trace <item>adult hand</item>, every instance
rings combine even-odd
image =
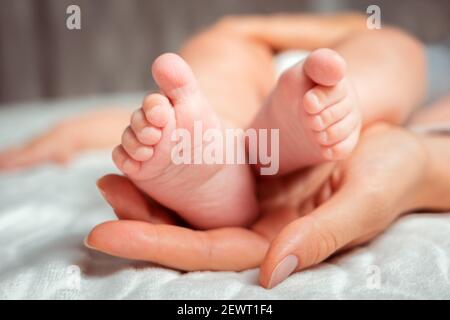
[[[421,187],[426,165],[426,154],[419,139],[404,130],[381,125],[369,129],[363,134],[359,145],[351,157],[337,166],[329,164],[289,177],[262,184],[262,213],[258,221],[249,228],[225,228],[203,231],[197,231],[178,224],[172,213],[149,202],[125,177],[107,176],[99,181],[99,187],[107,200],[115,210],[120,220],[107,222],[96,226],[86,239],[86,244],[91,248],[116,256],[132,259],[144,260],[183,270],[243,270],[261,265],[260,282],[262,286],[270,288],[281,282],[291,273],[318,264],[337,251],[363,243],[382,231],[401,214],[420,206]]]
[[[0,170],[11,170],[25,168],[49,162],[64,164],[70,161],[74,155],[83,151],[106,148],[111,148],[120,141],[120,137],[129,120],[130,112],[118,109],[104,109],[75,117],[61,122],[35,138],[18,147],[13,147],[0,151]]]
[[[97,184],[103,196],[113,208],[119,220],[105,222],[95,227],[87,237],[85,243],[90,248],[119,257],[149,261],[177,269],[189,271],[206,270],[219,270],[238,271],[257,267],[261,264],[270,242],[286,224],[311,211],[314,206],[314,193],[329,176],[333,166],[327,165],[295,176],[265,183],[261,191],[262,215],[250,228],[231,227],[202,231],[191,229],[172,212],[160,206],[144,195],[125,177],[117,175],[108,175],[100,179]]]

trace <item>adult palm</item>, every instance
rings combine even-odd
[[[181,270],[242,270],[261,266],[260,283],[265,287],[272,287],[286,278],[290,273],[307,268],[319,263],[340,250],[363,243],[381,232],[402,213],[419,207],[426,163],[426,156],[420,139],[404,130],[378,124],[369,129],[362,135],[360,144],[349,159],[337,164],[328,164],[300,172],[291,176],[260,181],[261,216],[250,228],[222,228],[204,231],[194,230],[183,224],[174,214],[145,198],[127,178],[114,175],[104,176],[97,184],[105,197],[115,211],[120,220],[106,222],[95,227],[85,241],[89,247],[119,257],[149,261]]]

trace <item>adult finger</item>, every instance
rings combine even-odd
[[[348,184],[321,206],[315,210],[309,215],[302,217],[287,225],[273,241],[261,266],[260,275],[260,284],[267,288],[272,288],[284,280],[292,273],[315,265],[323,261],[335,252],[351,243],[355,243],[360,239],[382,229],[382,225],[386,225],[386,219],[374,219],[380,209],[375,198],[371,198],[368,194],[360,193],[355,197],[354,186]],[[396,218],[392,214],[392,219]]]
[[[244,228],[225,228],[206,231],[197,231],[187,228],[163,224],[157,225],[140,221],[121,220],[106,222],[95,227],[86,239],[86,245],[91,248],[111,255],[129,259],[148,261],[176,269],[191,271],[206,270],[239,271],[259,266],[267,250],[268,242],[256,233]]]
[[[284,280],[291,273],[318,264],[340,249],[350,247],[368,240],[386,228],[401,214],[415,207],[413,199],[417,198],[414,194],[414,186],[418,183],[423,172],[424,163],[423,148],[412,135],[402,130],[383,125],[376,125],[366,130],[361,137],[361,142],[350,158],[340,168],[337,181],[332,177],[331,187],[339,189],[334,195],[308,215],[292,222],[284,228],[274,240],[261,267],[260,282],[264,287],[272,287]],[[403,179],[392,179],[394,173]],[[385,154],[391,154],[388,159]]]
[[[51,145],[51,142],[47,141],[50,137],[45,136],[32,142],[20,147],[7,149],[0,152],[0,170],[13,170],[28,167],[46,162],[54,162],[62,164],[66,163],[70,160],[71,156],[70,150],[65,150],[68,148],[60,147],[57,153]]]
[[[178,219],[168,210],[155,203],[143,195],[129,179],[123,176],[113,174],[109,174],[101,178],[97,181],[98,188],[105,199],[111,206],[119,219],[133,220],[137,220],[155,223],[174,224],[178,222]]]

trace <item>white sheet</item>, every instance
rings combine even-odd
[[[105,173],[115,171],[107,152],[85,155],[66,168],[49,165],[17,173],[0,173],[0,298],[5,299],[90,299],[94,298],[117,299],[125,298],[200,299],[271,299],[354,298],[358,299],[377,298],[450,298],[450,214],[429,215],[425,214],[406,216],[393,225],[387,232],[370,244],[330,260],[313,269],[292,276],[286,281],[272,290],[265,290],[257,285],[257,269],[243,272],[202,272],[182,273],[141,262],[133,262],[111,257],[88,250],[82,244],[84,237],[95,224],[114,218],[113,214],[96,190],[94,181]],[[106,105],[113,101],[115,105],[138,104],[143,94],[115,97],[104,99],[97,98],[0,108],[0,147],[22,140],[40,131],[61,117],[100,105]]]

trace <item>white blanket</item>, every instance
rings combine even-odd
[[[364,299],[373,298],[400,299],[423,298],[450,298],[450,214],[422,214],[410,215],[400,219],[390,229],[370,244],[334,258],[310,270],[296,274],[274,289],[266,290],[257,285],[258,269],[241,272],[198,272],[184,273],[141,262],[123,260],[91,251],[82,246],[84,237],[95,224],[115,218],[111,210],[98,193],[95,186],[96,179],[106,173],[115,172],[108,152],[87,154],[66,167],[48,165],[25,171],[12,173],[0,173],[0,299],[124,299],[231,299],[280,299],[347,298]],[[65,101],[0,108],[0,148],[23,140],[43,130],[62,117],[101,105],[137,105],[142,97],[142,93],[138,95]]]

